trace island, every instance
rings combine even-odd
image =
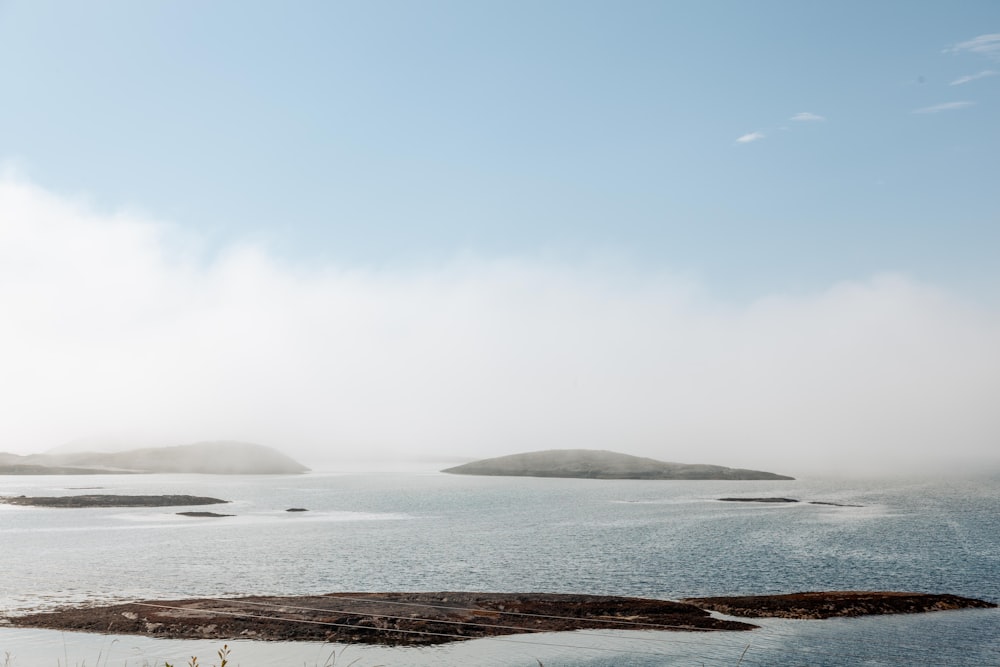
[[[177,446],[146,448],[115,452],[83,452],[18,455],[0,452],[0,475],[26,474],[35,475],[123,474],[156,473],[249,474],[297,474],[307,472],[307,467],[272,448],[257,444],[231,441],[211,441]]]
[[[951,595],[886,592],[816,592],[766,596],[696,598],[674,601],[630,597],[542,593],[422,592],[346,593],[288,597],[263,596],[140,601],[110,605],[81,607],[4,618],[0,622],[19,627],[188,639],[235,639],[313,641],[394,645],[428,645],[493,636],[592,629],[676,631],[749,631],[758,627],[752,624],[713,616],[710,611],[743,616],[777,616],[806,619],[873,614],[913,613],[949,609],[997,607],[990,602]]]
[[[593,629],[712,630],[753,630],[756,626],[743,622],[714,618],[710,613],[688,603],[638,598],[571,594],[448,592],[424,593],[341,593],[313,596],[144,601],[104,606],[78,608],[6,618],[12,626],[188,639],[224,639],[289,640],[396,645],[431,645],[461,640],[515,634]]]
[[[603,450],[571,449],[557,449],[516,454],[481,460],[445,469],[444,473],[471,475],[603,479],[666,480],[791,480],[795,478],[769,472],[725,467],[716,465],[672,463]]]
[[[219,498],[172,494],[164,495],[124,495],[102,494],[36,497],[23,496],[0,497],[0,503],[11,505],[56,508],[96,508],[161,507],[188,506],[222,504],[230,502]]]

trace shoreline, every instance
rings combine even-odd
[[[761,596],[690,598],[674,601],[629,597],[536,593],[437,592],[433,593],[333,593],[324,595],[154,600],[106,605],[84,606],[4,618],[2,626],[182,639],[286,641],[312,641],[399,646],[422,646],[495,636],[590,629],[693,631],[750,631],[760,626],[711,615],[711,611],[731,616],[806,619],[852,616],[920,613],[947,609],[996,608],[994,603],[951,595],[890,592],[831,592]]]

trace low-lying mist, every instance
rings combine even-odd
[[[720,301],[689,279],[613,261],[568,264],[525,258],[463,258],[431,267],[374,270],[297,264],[278,259],[263,246],[239,245],[210,256],[176,228],[129,213],[106,214],[18,179],[0,180],[0,451],[38,452],[81,437],[134,439],[137,447],[218,439],[253,441],[272,446],[316,469],[346,461],[472,458],[551,448],[606,449],[671,461],[718,464],[788,473],[920,470],[1000,462],[1000,314],[906,275],[888,274],[839,283],[807,296],[767,295],[743,304]]]

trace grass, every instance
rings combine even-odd
[[[218,667],[226,667],[229,663],[229,659],[230,650],[228,645],[224,645],[217,653],[220,662]],[[200,667],[197,656],[192,656],[188,663],[188,667]],[[170,663],[165,663],[165,667],[175,667]]]
[[[224,645],[217,653],[219,661],[218,665],[213,665],[210,667],[227,667],[230,663],[230,649],[228,645]],[[335,649],[323,664],[316,667],[336,667],[337,663],[337,655]],[[203,667],[197,656],[192,656],[184,667]],[[357,658],[343,667],[351,667],[357,663],[361,658]],[[171,663],[165,662],[163,667],[176,667]],[[381,664],[374,667],[384,667]]]
[[[225,643],[222,648],[217,651],[218,662],[211,665],[203,665],[197,656],[191,656],[189,660],[182,665],[164,661],[162,667],[234,667],[230,658],[231,648]],[[7,651],[0,658],[0,667],[16,667],[14,655]],[[338,657],[335,649],[322,664],[314,667],[338,667]],[[362,658],[356,658],[342,667],[351,667],[357,664]],[[158,667],[159,663],[150,664],[144,660],[141,667]],[[78,663],[78,667],[86,667],[86,662]],[[100,665],[101,656],[99,656],[96,665]],[[386,667],[383,665],[377,665],[373,667]],[[343,658],[343,649],[340,657]]]

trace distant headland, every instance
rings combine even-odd
[[[86,452],[20,455],[0,453],[0,475],[54,475],[166,473],[244,474],[293,474],[307,472],[307,467],[272,448],[257,444],[231,441],[212,441],[178,446],[147,448],[116,452]]]
[[[791,480],[795,478],[769,472],[726,467],[715,465],[674,463],[603,450],[559,449],[523,453],[481,460],[445,469],[445,473],[470,475],[608,479],[662,480]]]

